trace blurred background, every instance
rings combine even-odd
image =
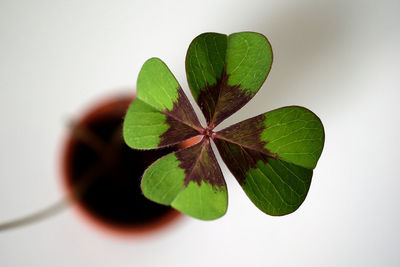
[[[219,220],[207,222],[185,217],[169,227],[150,236],[138,237],[116,235],[105,232],[82,218],[73,207],[38,223],[0,233],[0,266],[399,266],[400,225],[400,172],[397,161],[399,145],[400,49],[400,1],[283,1],[279,0],[213,1],[44,1],[1,0],[0,8],[0,223],[34,212],[60,200],[65,196],[60,174],[61,153],[70,120],[78,117],[87,107],[108,96],[134,92],[137,75],[145,59],[156,56],[164,60],[188,94],[184,61],[188,45],[198,34],[209,31],[225,33],[244,31],[261,32],[269,38],[274,52],[274,62],[269,77],[254,99],[245,107],[223,123],[222,127],[272,109],[293,104],[304,106],[315,112],[324,123],[326,135],[325,147],[314,174],[309,194],[302,206],[293,215],[273,217],[263,214],[250,201],[221,161],[229,192],[229,205],[227,214]]]

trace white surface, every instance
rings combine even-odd
[[[324,151],[316,169],[308,197],[295,214],[277,218],[262,214],[247,198],[231,175],[226,172],[230,201],[227,216],[212,222],[203,222],[187,218],[169,231],[144,240],[122,239],[99,232],[84,221],[71,209],[43,222],[23,228],[0,233],[0,266],[293,266],[400,266],[399,195],[400,180],[398,163],[399,137],[400,43],[399,1],[326,1],[252,1],[36,1],[2,0],[0,6],[0,221],[11,219],[39,209],[59,199],[63,195],[59,175],[59,152],[66,129],[66,123],[88,104],[108,94],[134,87],[140,67],[147,58],[157,55],[166,62],[183,86],[187,88],[184,71],[184,59],[188,45],[195,36],[206,31],[229,33],[247,30],[262,32],[271,41],[274,52],[274,64],[268,79],[256,97],[242,110],[229,119],[224,125],[282,106],[293,104],[306,106],[319,115],[325,125],[326,139]]]

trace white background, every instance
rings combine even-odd
[[[272,44],[274,55],[273,67],[266,82],[254,99],[242,110],[226,121],[224,126],[278,107],[294,104],[304,106],[314,111],[323,121],[326,133],[325,148],[315,171],[308,197],[296,213],[282,217],[266,216],[252,204],[224,166],[229,192],[229,206],[227,214],[219,220],[207,222],[186,218],[166,231],[145,239],[121,238],[101,232],[85,221],[71,208],[45,221],[22,228],[0,233],[0,266],[295,266],[400,266],[400,230],[399,124],[400,56],[400,1],[271,1],[267,0],[223,1],[210,0],[194,1],[42,1],[1,0],[0,9],[0,222],[15,218],[40,209],[60,199],[64,194],[60,181],[60,152],[68,121],[77,116],[89,104],[108,95],[134,90],[137,75],[144,60],[154,56],[163,58],[184,88],[188,89],[184,71],[184,59],[188,45],[195,36],[206,31],[229,33],[247,30],[264,33]]]

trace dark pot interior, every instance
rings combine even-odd
[[[97,105],[72,126],[72,130],[67,142],[63,161],[64,177],[69,193],[77,204],[80,211],[93,222],[110,230],[121,232],[141,233],[152,231],[166,225],[175,220],[180,213],[167,206],[157,204],[145,198],[142,194],[140,187],[141,176],[146,168],[158,158],[174,150],[174,148],[158,150],[140,151],[129,148],[124,142],[122,136],[122,120],[133,97],[120,97]]]

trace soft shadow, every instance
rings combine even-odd
[[[271,43],[274,55],[274,60],[271,71],[264,85],[253,99],[243,109],[221,124],[218,128],[222,128],[233,123],[259,114],[278,107],[290,105],[304,105],[314,107],[326,107],[334,104],[331,97],[345,93],[345,87],[338,88],[333,91],[328,86],[324,86],[324,81],[340,79],[340,77],[331,77],[333,71],[342,65],[341,60],[346,57],[342,53],[345,49],[345,43],[352,17],[356,10],[351,5],[334,2],[327,2],[309,1],[292,4],[283,8],[271,18],[266,19],[261,17],[255,18],[254,30],[265,34]]]

